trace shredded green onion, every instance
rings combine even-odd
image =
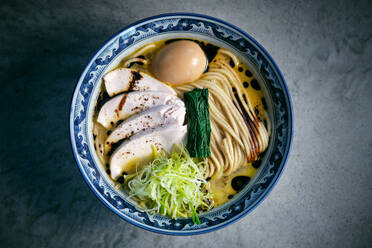
[[[182,217],[186,218],[191,216],[194,223],[201,224],[197,212],[210,210],[210,205],[213,195],[207,191],[208,183],[203,177],[204,171],[204,160],[191,158],[185,147],[175,146],[170,154],[159,152],[153,148],[155,160],[144,166],[142,170],[134,174],[126,176],[125,180],[129,190],[129,196],[137,200],[142,208],[147,212],[151,214],[158,214],[168,216],[175,219]]]

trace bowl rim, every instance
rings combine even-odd
[[[244,30],[230,23],[218,18],[203,14],[186,12],[169,12],[148,17],[138,20],[126,26],[117,32],[104,42],[89,59],[81,74],[78,78],[74,88],[70,103],[70,110],[68,120],[69,124],[70,142],[75,161],[82,177],[91,190],[98,199],[102,203],[109,209],[121,218],[133,225],[152,232],[157,233],[174,236],[185,236],[198,235],[215,231],[234,223],[242,218],[252,211],[266,199],[276,185],[284,170],[288,161],[289,155],[292,149],[294,126],[294,121],[292,101],[287,84],[281,71],[272,57],[263,46]],[[74,128],[72,119],[73,115],[73,103],[77,93],[80,80],[87,72],[93,59],[113,40],[123,32],[139,24],[155,19],[166,17],[180,17],[178,16],[202,18],[220,23],[240,33],[253,42],[268,59],[272,64],[283,84],[283,92],[288,100],[288,111],[290,119],[289,123],[290,127],[288,130],[288,147],[286,150],[282,160],[282,167],[277,172],[276,176],[259,199],[252,204],[250,208],[248,208],[235,218],[228,219],[219,225],[206,230],[198,229],[186,232],[179,232],[175,233],[167,230],[159,229],[153,229],[150,225],[136,223],[124,215],[120,215],[117,210],[113,208],[104,201],[91,184],[88,178],[84,174],[83,169],[80,165],[76,150],[74,147],[74,139],[72,130]]]

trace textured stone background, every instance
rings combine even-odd
[[[0,3],[0,107],[1,111],[0,166],[0,247],[275,247],[372,247],[372,52],[372,1],[202,1],[181,1],[159,1],[158,5],[150,1],[78,0],[55,1],[2,1]],[[241,27],[253,36],[270,52],[282,71],[292,94],[295,116],[295,133],[292,152],[286,168],[276,187],[265,201],[250,214],[238,222],[219,231],[195,237],[170,237],[144,231],[123,221],[98,201],[83,180],[73,158],[69,141],[68,123],[69,105],[75,84],[83,68],[95,51],[112,35],[133,21],[156,14],[176,11],[198,12],[218,17]]]

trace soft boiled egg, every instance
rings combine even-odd
[[[155,56],[152,67],[155,77],[164,82],[168,83],[172,85],[177,85],[191,82],[199,78],[206,68],[207,64],[207,59],[205,54],[199,45],[195,42],[188,40],[180,40],[171,43],[162,48],[158,52]]]

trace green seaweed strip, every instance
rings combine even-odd
[[[208,89],[195,89],[189,92],[184,93],[184,97],[186,109],[188,132],[187,150],[188,150],[191,157],[202,158],[206,158],[210,156],[210,138],[211,132],[209,111],[209,107],[208,98],[209,94]]]

